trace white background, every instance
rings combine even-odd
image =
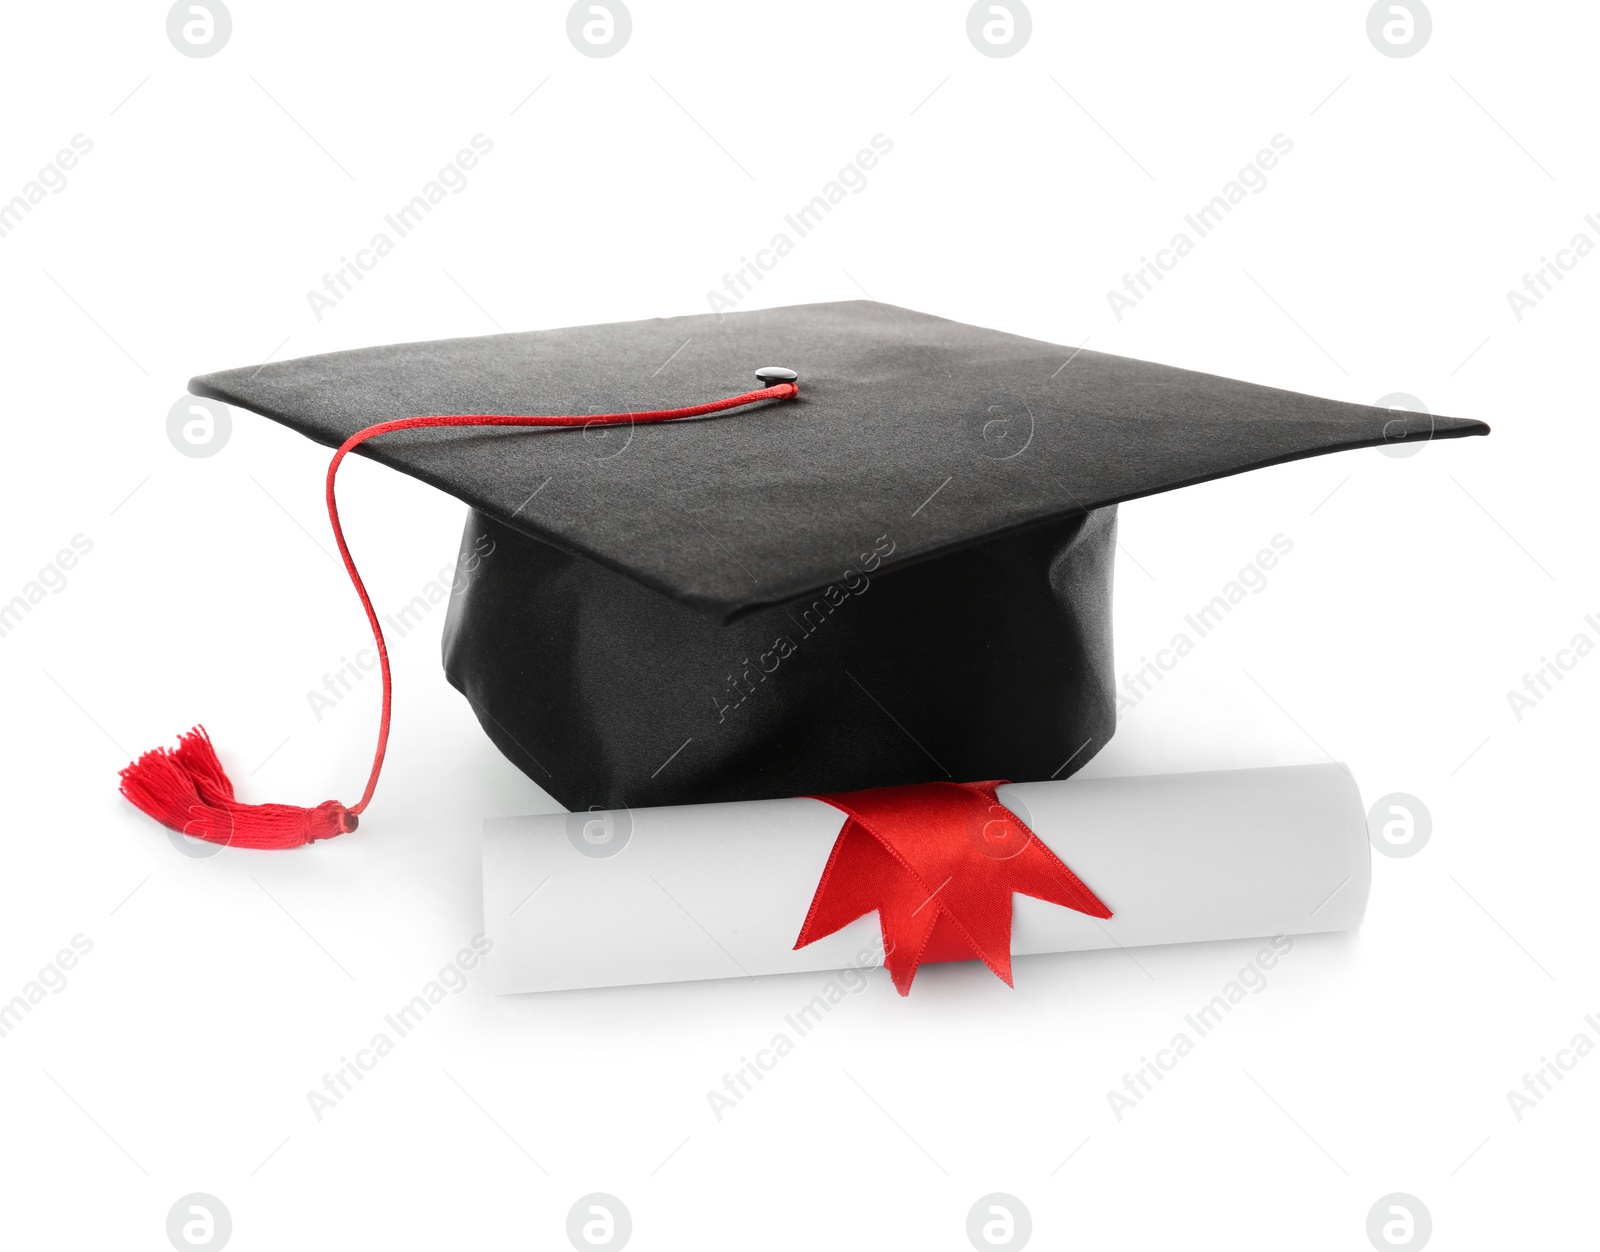
[[[965,1248],[968,1207],[998,1190],[1027,1204],[1037,1247],[1366,1248],[1366,1212],[1389,1191],[1423,1199],[1440,1249],[1565,1246],[1590,1224],[1600,1060],[1587,1056],[1519,1122],[1505,1096],[1600,1013],[1594,934],[1593,656],[1519,722],[1505,696],[1600,613],[1593,559],[1593,351],[1600,257],[1589,257],[1519,322],[1505,296],[1600,211],[1591,106],[1597,12],[1585,5],[1434,3],[1432,40],[1414,58],[1383,57],[1367,39],[1365,3],[1035,4],[1029,45],[1003,60],[973,50],[963,3],[664,6],[635,0],[631,42],[611,59],[580,57],[565,35],[565,4],[375,5],[235,2],[231,42],[207,60],[177,54],[160,4],[9,5],[0,52],[0,200],[15,194],[79,132],[94,149],[0,244],[0,348],[5,394],[0,601],[20,592],[77,533],[94,549],[1,643],[5,823],[0,998],[17,993],[80,932],[94,949],[0,1044],[5,1246],[162,1249],[172,1202],[203,1190],[233,1213],[232,1248],[561,1247],[572,1201],[601,1190],[627,1203],[635,1248]],[[1118,774],[1324,760],[1348,761],[1367,798],[1409,791],[1432,811],[1432,842],[1409,860],[1380,858],[1361,934],[1306,940],[1133,1111],[1114,1118],[1106,1097],[1252,957],[1252,943],[1023,959],[1014,992],[977,966],[926,969],[906,1001],[878,974],[719,1122],[705,1096],[818,991],[821,975],[497,999],[475,975],[319,1122],[305,1098],[480,930],[480,822],[554,805],[495,752],[438,667],[438,617],[394,647],[398,705],[387,776],[358,833],[299,853],[187,856],[115,794],[118,767],[203,718],[246,799],[308,803],[357,795],[376,728],[376,678],[318,721],[304,695],[366,639],[320,512],[325,451],[244,411],[220,453],[190,459],[169,444],[165,417],[192,374],[339,348],[705,311],[706,295],[880,131],[894,152],[762,285],[745,307],[862,296],[1034,336],[1358,402],[1407,391],[1438,412],[1489,420],[1492,438],[1310,460],[1124,507],[1116,648],[1125,669],[1164,642],[1277,532],[1295,543],[1272,579],[1131,713],[1088,772]],[[349,535],[380,607],[406,601],[455,553],[463,508],[414,481],[356,462],[342,476]],[[1104,295],[1281,131],[1294,152],[1139,308],[1116,320]],[[495,145],[469,181],[319,322],[305,296],[480,131]]]

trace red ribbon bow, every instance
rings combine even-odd
[[[877,910],[884,943],[885,963],[900,994],[907,995],[920,963],[977,958],[1012,986],[1010,945],[1013,891],[1100,918],[1113,916],[1095,894],[995,795],[999,781],[969,783],[936,782],[814,797],[846,814],[794,948],[799,949]]]

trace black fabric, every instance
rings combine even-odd
[[[461,550],[479,556],[448,611],[443,650],[448,678],[468,698],[488,735],[515,764],[569,808],[637,806],[790,796],[932,780],[1037,779],[1068,776],[1093,756],[1115,730],[1110,614],[1116,514],[1113,506],[969,548],[935,562],[898,566],[901,533],[866,534],[842,555],[824,592],[722,624],[584,559],[561,552],[473,510]]]
[[[1483,423],[1352,405],[1050,344],[865,301],[370,348],[198,377],[190,390],[262,413],[332,447],[373,422],[429,414],[582,414],[687,407],[753,390],[761,366],[797,369],[801,397],[689,422],[592,430],[414,431],[382,436],[359,450],[465,500],[470,571],[448,614],[443,647],[447,672],[503,752],[569,808],[717,801],[840,791],[942,778],[1030,780],[1065,776],[1089,760],[1114,730],[1110,597],[1116,502],[1277,462],[1395,439],[1486,434]]]
[[[862,536],[897,530],[899,563],[935,557],[1051,519],[1271,463],[1342,449],[1379,445],[1408,427],[1414,439],[1487,433],[1483,423],[1334,402],[1169,367],[1067,348],[869,302],[847,302],[698,316],[373,348],[253,366],[194,379],[190,390],[259,412],[330,446],[376,421],[426,414],[575,414],[684,407],[752,390],[755,369],[772,364],[797,369],[802,398],[683,423],[629,429],[398,432],[367,443],[359,451],[448,491],[481,512],[723,620],[825,586]]]

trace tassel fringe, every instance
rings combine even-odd
[[[241,804],[203,726],[180,736],[177,749],[159,748],[147,752],[121,771],[121,794],[147,815],[176,832],[215,843],[249,849],[287,849],[355,830],[360,819],[342,804],[331,800],[313,808],[276,804]]]

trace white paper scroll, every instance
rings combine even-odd
[[[494,819],[484,823],[485,928],[494,945],[488,961],[499,992],[529,992],[843,968],[882,948],[875,913],[797,952],[792,948],[845,815],[817,800],[782,800]],[[1362,919],[1370,882],[1370,856],[1363,805],[1355,782],[1341,765],[1313,765],[1177,775],[1009,784],[997,793],[1110,908],[1114,917],[1104,921],[1020,895],[1014,897],[1012,952],[1017,955],[1354,929]]]

